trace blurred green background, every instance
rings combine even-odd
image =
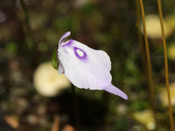
[[[163,52],[162,39],[160,33],[158,10],[156,1],[148,0],[144,2],[146,16],[148,16],[146,20],[147,24],[154,85],[155,95],[155,103],[156,113],[151,111],[152,108],[149,101],[150,95],[148,90],[146,58],[144,50],[142,50],[138,39],[138,30],[136,25],[137,13],[136,1],[110,0],[36,0],[1,0],[0,9],[0,124],[0,130],[39,131],[46,131],[50,130],[55,131],[71,131],[75,130],[88,131],[140,131],[153,130],[166,131],[170,130],[167,102],[167,96],[165,88],[164,57]],[[75,88],[75,95],[73,94],[71,85],[61,76],[57,78],[57,71],[51,65],[52,55],[57,46],[60,37],[67,31],[71,31],[71,38],[81,42],[92,48],[106,51],[111,58],[112,64],[112,68],[111,73],[113,78],[111,82],[127,94],[129,99],[127,101],[123,99],[103,91],[97,91]],[[175,112],[175,52],[175,0],[162,0],[162,8],[167,35],[166,36],[168,50],[169,76],[173,108],[173,112]],[[142,21],[140,27],[141,38],[144,40],[144,36],[142,32]],[[156,115],[157,119],[157,125],[154,116]]]

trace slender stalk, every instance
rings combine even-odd
[[[136,11],[137,15],[136,19],[136,23],[138,38],[138,39],[141,49],[143,62],[144,61],[145,63],[144,58],[144,49],[143,45],[142,38],[140,30],[140,13],[139,0],[136,0]]]
[[[153,111],[155,110],[154,101],[154,97],[155,99],[154,94],[153,84],[152,75],[152,69],[151,64],[150,53],[149,48],[148,39],[146,31],[145,16],[143,2],[144,1],[140,0],[141,15],[142,15],[143,26],[145,42],[146,56],[147,65],[148,71],[148,79],[150,94],[150,98],[151,98],[150,102],[152,106]]]
[[[168,95],[169,112],[170,120],[171,127],[171,131],[174,131],[173,116],[172,109],[171,100],[170,93],[169,82],[168,67],[167,52],[166,42],[164,28],[163,20],[162,11],[161,0],[157,0],[159,13],[161,27],[162,37],[163,42],[164,54],[165,69],[165,73],[166,87]]]
[[[72,90],[73,102],[74,106],[73,104],[74,108],[74,111],[76,123],[76,130],[79,131],[80,131],[80,118],[79,113],[77,100],[75,92],[75,87],[73,85],[71,86]]]
[[[34,36],[32,32],[30,21],[30,18],[25,4],[24,0],[20,0],[21,6],[23,10],[25,15],[26,27],[28,32],[31,37],[32,41],[32,44],[36,43],[34,42],[35,40],[34,41]]]
[[[30,23],[30,19],[26,6],[24,2],[24,0],[20,0],[21,6],[24,12],[25,16],[26,23],[27,29],[30,33],[31,32]]]
[[[26,7],[26,5],[24,1],[25,0],[20,0],[21,6],[24,13],[25,18],[25,22],[27,31],[28,34],[27,34],[29,37],[31,41],[31,45],[32,49],[31,52],[32,50],[31,60],[32,58],[31,62],[32,60],[32,66],[36,67],[37,65],[37,63],[38,61],[36,56],[38,56],[38,51],[37,46],[35,40],[34,34],[32,30],[31,24],[30,23],[30,19],[28,11]],[[29,53],[31,53],[30,51]]]
[[[143,68],[145,72],[146,75],[146,69],[147,71],[146,67],[146,63],[145,58],[146,60],[145,52],[144,48],[143,41],[140,29],[140,11],[139,0],[136,0],[136,14],[137,12],[136,16],[137,14],[136,20],[136,24],[137,30],[138,40],[140,47],[141,54],[142,58],[142,62]]]

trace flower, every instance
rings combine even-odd
[[[162,38],[162,35],[160,23],[160,19],[158,15],[150,14],[151,15],[147,15],[145,18],[146,28],[146,30],[148,37],[153,39]],[[171,36],[170,35],[173,31],[173,29],[165,23],[165,22],[164,20],[164,25],[165,37]],[[140,28],[142,33],[143,33],[143,24],[139,25],[142,27]]]
[[[119,96],[125,99],[128,99],[127,95],[119,89],[113,85],[111,84],[112,78],[110,73],[111,67],[111,62],[109,56],[103,51],[99,50],[95,50],[85,45],[84,44],[72,39],[66,41],[66,39],[70,34],[70,32],[66,32],[61,38],[59,41],[58,50],[58,55],[59,63],[58,72],[61,73],[65,74],[65,75],[72,83],[74,85],[80,88],[95,90],[104,90],[108,92]]]
[[[70,87],[71,85],[70,81],[64,76],[66,75],[60,74],[58,75],[57,71],[53,68],[51,62],[45,62],[43,63],[35,70],[34,75],[34,83],[35,87],[39,94],[44,95],[42,96],[50,97],[54,96],[58,94],[64,89]]]
[[[146,126],[149,130],[154,130],[156,126],[155,122],[155,118],[153,116],[153,112],[151,110],[147,109],[140,112],[137,112],[133,113],[133,116],[135,120],[141,123]]]

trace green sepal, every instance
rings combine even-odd
[[[56,69],[58,69],[58,61],[57,54],[57,50],[56,48],[52,54],[52,66]]]

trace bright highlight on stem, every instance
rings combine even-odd
[[[170,91],[169,86],[168,71],[168,64],[167,55],[167,51],[166,42],[164,29],[163,18],[162,13],[161,0],[157,0],[159,13],[161,27],[162,35],[163,45],[164,51],[164,55],[165,69],[165,73],[166,87],[168,95],[169,110],[170,121],[171,127],[171,131],[174,131],[173,117],[172,108],[171,102]]]

